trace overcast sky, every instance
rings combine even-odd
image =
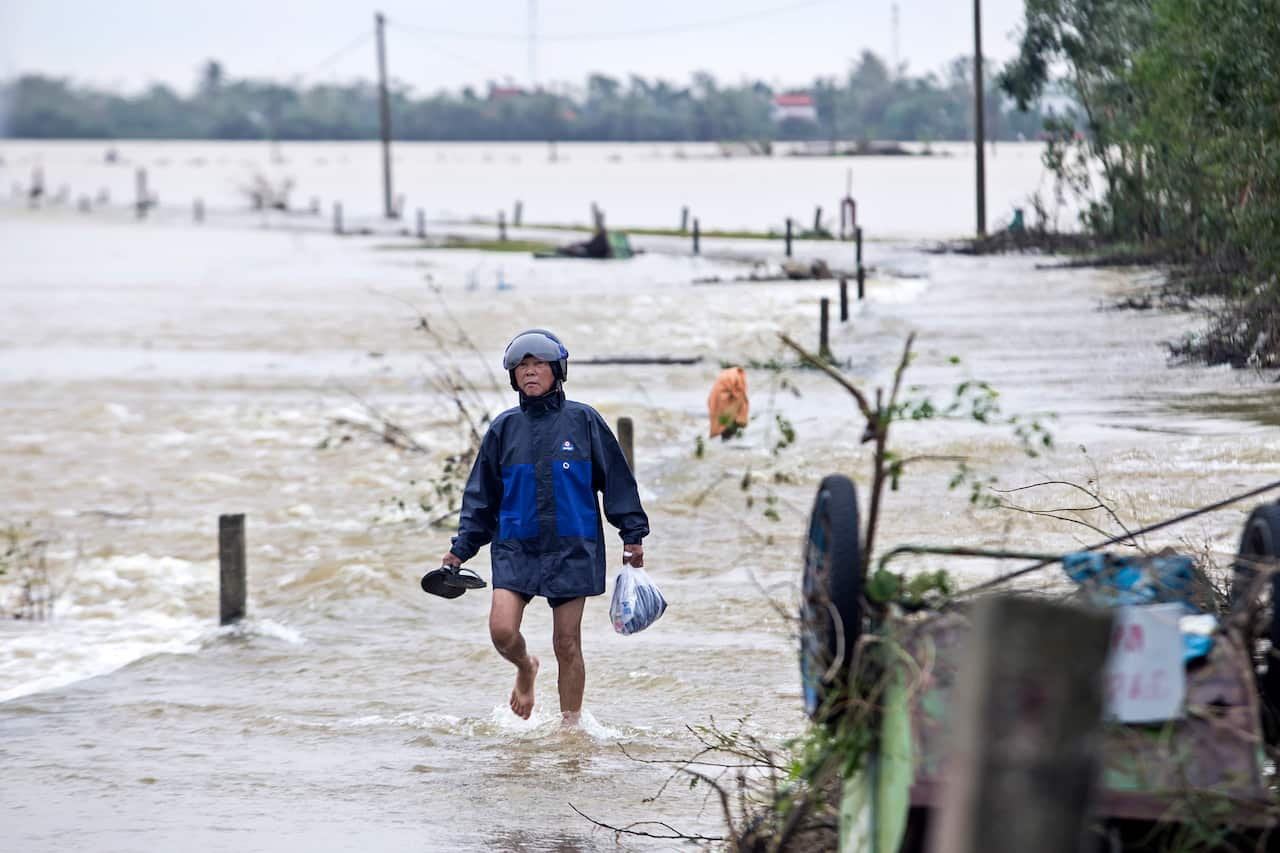
[[[891,62],[895,52],[893,9],[898,8],[897,54],[911,75],[942,70],[953,58],[973,51],[973,6],[970,0],[621,0],[474,0],[467,2],[303,0],[0,0],[0,78],[30,72],[72,77],[76,82],[129,91],[160,81],[189,92],[205,59],[221,60],[228,75],[308,83],[374,79],[373,14],[380,9],[386,16],[390,74],[419,93],[498,81],[580,84],[590,71],[683,81],[695,70],[708,70],[721,80],[762,79],[777,86],[802,85],[819,75],[843,74],[860,51],[868,48]],[[1014,53],[1024,0],[983,0],[983,47],[987,58],[1002,62]],[[535,6],[538,41],[531,63],[529,37],[530,8]]]

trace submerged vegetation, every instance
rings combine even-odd
[[[1273,0],[1027,0],[1020,55],[1006,66],[999,78],[1000,88],[1028,109],[1049,85],[1064,85],[1079,106],[1079,134],[1075,123],[1051,122],[1045,161],[1057,177],[1058,191],[1083,200],[1082,224],[1094,239],[1125,247],[1136,256],[1172,262],[1176,268],[1170,285],[1182,299],[1206,300],[1212,319],[1208,331],[1173,345],[1178,357],[1237,366],[1280,367],[1280,108],[1280,5]]]

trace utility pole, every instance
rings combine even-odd
[[[537,0],[529,0],[528,7],[528,60],[530,93],[534,91],[537,85],[536,61],[537,45],[537,33],[536,29],[537,13]]]
[[[387,85],[385,40],[384,36],[385,18],[381,12],[375,14],[379,84],[380,118],[383,160],[384,216],[389,219],[397,218],[393,207],[392,196],[391,158],[390,150],[391,134],[389,97]]]
[[[977,237],[983,237],[986,233],[984,137],[985,133],[984,122],[983,59],[981,40],[981,0],[974,0],[974,74],[976,179]]]

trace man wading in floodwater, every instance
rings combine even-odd
[[[585,683],[585,669],[580,642],[585,597],[604,593],[607,549],[595,493],[602,492],[604,515],[620,532],[624,553],[634,566],[643,566],[642,539],[650,532],[632,473],[618,443],[602,417],[588,405],[566,400],[561,386],[566,377],[568,352],[556,336],[537,328],[515,336],[504,353],[503,364],[519,397],[519,406],[501,413],[488,427],[465,489],[458,530],[441,563],[457,568],[490,541],[493,591],[489,625],[494,647],[518,669],[509,707],[521,718],[531,717],[539,660],[528,652],[520,628],[525,607],[534,596],[545,596],[553,611],[553,645],[559,667],[558,686],[563,723],[574,726],[579,720]]]

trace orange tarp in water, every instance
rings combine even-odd
[[[726,432],[731,435],[747,425],[749,405],[745,372],[742,367],[736,366],[723,370],[719,375],[708,398],[708,405],[710,420],[710,436],[714,437]]]

